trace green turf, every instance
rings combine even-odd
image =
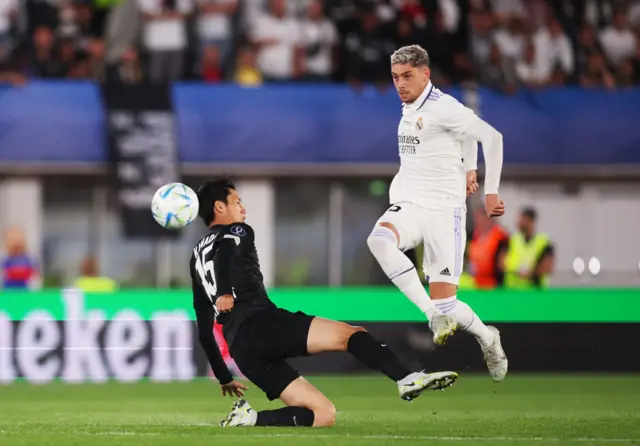
[[[439,446],[470,445],[524,446],[531,445],[640,445],[640,376],[510,376],[504,383],[494,384],[488,377],[463,375],[454,387],[444,392],[429,392],[411,404],[400,400],[394,384],[379,377],[310,378],[335,404],[338,410],[337,425],[331,429],[217,428],[217,422],[231,408],[231,400],[220,397],[216,383],[203,380],[180,384],[151,384],[64,385],[60,383],[38,386],[20,383],[0,388],[0,446],[31,445],[69,446],[74,445],[150,445],[154,446],[229,445],[300,445],[309,446],[386,445],[390,444]],[[276,408],[279,404],[267,402],[259,391],[252,387],[247,398],[256,409]]]

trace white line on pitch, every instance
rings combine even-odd
[[[217,436],[222,437],[233,437],[244,438],[248,437],[261,438],[322,438],[326,439],[337,438],[345,438],[375,440],[409,440],[442,441],[466,441],[473,442],[477,441],[494,442],[552,442],[557,443],[566,442],[595,443],[599,442],[604,443],[636,443],[640,444],[640,439],[610,438],[586,438],[528,437],[507,437],[501,436],[489,437],[439,436],[414,436],[392,435],[352,435],[304,434],[252,434],[248,433],[244,435],[238,434],[222,434]],[[124,436],[129,435],[150,436],[166,435],[164,434],[147,432],[111,431],[105,431],[107,432],[87,433],[89,435],[103,435]],[[171,433],[165,434],[171,436]]]

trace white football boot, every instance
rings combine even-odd
[[[458,374],[454,372],[443,372],[427,373],[425,371],[412,373],[397,383],[399,392],[401,398],[407,401],[411,401],[418,397],[426,390],[442,390],[453,385],[458,378]]]
[[[220,423],[220,427],[252,426],[255,425],[257,418],[257,412],[245,400],[241,399],[234,403],[232,411]]]
[[[449,316],[442,314],[437,314],[429,323],[429,327],[433,333],[433,339],[435,344],[439,345],[443,345],[449,337],[453,335],[458,328],[458,324]]]
[[[493,342],[487,347],[483,349],[484,359],[490,375],[495,382],[499,382],[504,380],[508,371],[508,361],[504,350],[501,343],[500,333],[498,329],[492,326],[487,326],[488,329],[492,331],[495,335]]]

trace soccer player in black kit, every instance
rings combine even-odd
[[[224,427],[237,426],[302,426],[331,427],[335,421],[335,408],[331,402],[286,362],[286,358],[338,351],[349,352],[369,367],[378,370],[397,383],[401,399],[411,401],[427,389],[439,390],[452,385],[459,376],[453,372],[426,373],[422,371],[413,373],[404,366],[387,346],[374,338],[364,328],[278,308],[269,299],[263,283],[252,228],[245,223],[246,211],[233,183],[227,177],[207,182],[198,189],[199,215],[210,230],[196,245],[191,260],[192,288],[200,341],[224,395],[242,397],[247,387],[234,380],[221,356],[213,332],[214,316],[221,325],[235,363],[249,380],[265,392],[269,400],[280,399],[287,407],[257,412],[243,399],[236,401],[230,414],[219,423]]]

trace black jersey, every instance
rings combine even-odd
[[[223,333],[228,343],[232,344],[243,322],[249,317],[263,310],[277,308],[269,299],[265,288],[254,241],[254,232],[248,224],[236,223],[229,225],[214,225],[210,230],[198,243],[194,249],[191,261],[191,272],[194,294],[194,309],[206,309],[215,311],[217,322],[223,325]],[[232,295],[235,301],[233,309],[227,313],[219,313],[215,307],[216,299],[223,295]]]

